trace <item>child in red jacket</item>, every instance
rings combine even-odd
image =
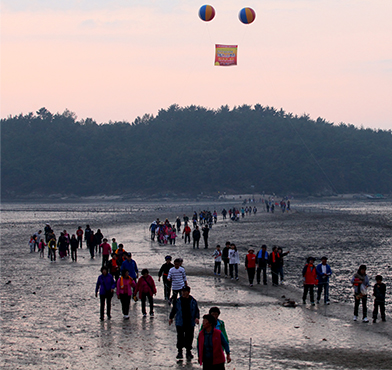
[[[317,268],[313,265],[315,260],[312,256],[307,259],[307,263],[304,267],[303,272],[304,289],[303,298],[303,304],[306,304],[306,300],[308,292],[309,291],[311,303],[313,307],[315,305],[314,298],[314,286],[318,284],[316,269]]]

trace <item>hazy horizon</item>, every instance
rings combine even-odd
[[[91,118],[100,123],[111,121],[134,121],[137,116],[153,114],[174,104],[184,107],[194,105],[215,109],[223,105],[234,106],[259,104],[285,110],[296,115],[308,114],[312,119],[323,118],[328,121],[385,130],[392,128],[392,111],[390,107],[392,92],[392,2],[379,0],[338,1],[292,0],[251,0],[245,4],[238,0],[218,0],[210,3],[216,10],[215,19],[207,23],[199,20],[198,11],[203,2],[171,0],[135,0],[93,1],[3,0],[1,6],[1,117],[34,112],[43,107],[54,113],[68,109],[76,114],[79,119]],[[214,67],[214,45],[219,44],[238,44],[238,65],[234,67]],[[246,5],[256,11],[256,21],[248,26],[238,21],[238,11]]]

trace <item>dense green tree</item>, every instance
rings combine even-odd
[[[34,114],[12,116],[1,120],[1,134],[2,198],[8,198],[36,194],[44,195],[57,194],[93,195],[100,194],[175,194],[195,195],[200,193],[214,195],[224,192],[274,192],[280,194],[324,194],[357,192],[392,193],[392,131],[364,129],[344,124],[335,125],[320,118],[313,122],[307,115],[298,116],[258,104],[253,107],[246,105],[234,107],[231,111],[227,105],[214,110],[198,106],[181,107],[174,105],[159,111],[156,117],[147,114],[131,123],[125,122],[110,122],[106,124],[97,124],[91,117],[78,121],[76,115],[68,110],[53,114],[43,107]]]

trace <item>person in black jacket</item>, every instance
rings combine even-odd
[[[171,281],[168,281],[167,277],[168,277],[169,270],[174,266],[171,261],[173,257],[169,256],[165,257],[166,262],[162,265],[158,273],[158,280],[159,282],[162,276],[162,278],[164,286],[164,299],[169,302],[171,291]]]
[[[228,275],[228,269],[229,259],[228,255],[230,248],[230,244],[232,244],[228,241],[227,241],[224,248],[223,247],[222,256],[222,260],[224,263],[224,269],[225,279]]]
[[[202,228],[203,236],[205,247],[206,250],[208,247],[208,238],[209,230],[210,230],[208,226],[207,225]]]
[[[76,238],[75,234],[73,234],[70,240],[71,251],[71,255],[72,261],[77,262],[77,251],[79,242],[78,241]]]
[[[92,231],[89,225],[86,225],[86,230],[85,228],[84,236],[86,243],[86,247],[89,248],[90,246],[91,235],[91,231]]]
[[[376,284],[374,285],[373,292],[373,296],[375,296],[374,304],[373,317],[373,323],[376,323],[378,312],[378,307],[380,308],[380,312],[382,321],[386,322],[385,309],[385,305],[386,285],[382,282],[383,278],[380,274],[375,277],[376,281]]]
[[[192,233],[193,243],[193,248],[194,250],[196,245],[198,250],[199,248],[199,243],[201,235],[200,231],[198,226],[196,226],[195,231],[194,229]]]
[[[103,234],[102,234],[100,229],[98,229],[94,236],[95,251],[96,253],[99,245],[99,254],[101,254],[101,249],[100,245],[102,244]]]

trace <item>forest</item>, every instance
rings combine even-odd
[[[8,117],[1,120],[1,195],[3,199],[16,199],[22,197],[74,196],[117,195],[128,197],[196,197],[201,195],[215,197],[225,193],[259,193],[302,196],[353,193],[392,193],[392,131],[357,128],[350,124],[328,122],[321,118],[313,120],[306,114],[300,116],[257,104],[253,106],[221,107],[215,110],[197,106],[182,107],[175,105],[160,110],[156,116],[148,115],[136,118],[134,122],[112,122],[99,124],[90,118],[80,120],[69,110],[54,114],[43,108],[34,113]]]

